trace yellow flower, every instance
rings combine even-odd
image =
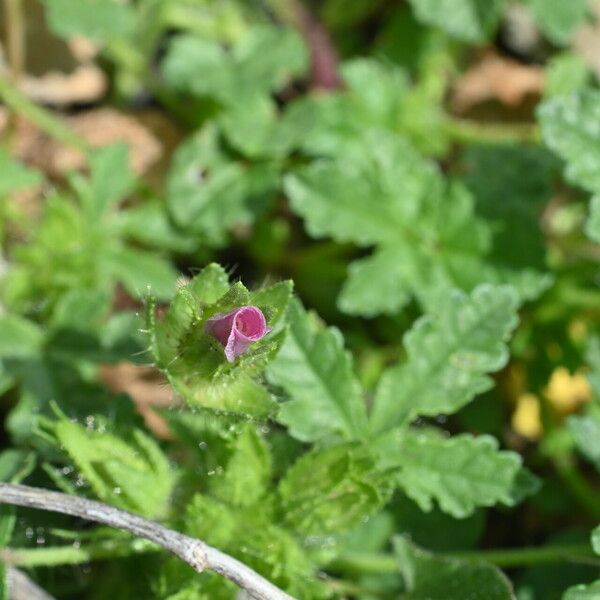
[[[565,415],[575,412],[581,405],[590,400],[592,393],[589,383],[584,375],[580,371],[571,375],[565,367],[558,367],[553,371],[548,384],[545,390],[545,395],[552,406],[560,414]]]
[[[523,393],[517,399],[517,403],[511,419],[512,428],[520,435],[532,441],[538,440],[542,436],[543,428],[541,418],[540,402],[536,395],[529,393]]]

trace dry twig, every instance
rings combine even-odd
[[[293,600],[293,598],[272,584],[260,575],[236,559],[225,554],[199,540],[169,529],[159,524],[134,514],[105,504],[80,497],[22,485],[0,483],[0,503],[15,505],[67,514],[107,525],[130,532],[137,536],[150,540],[177,556],[199,572],[210,570],[220,574],[236,584],[256,600]]]

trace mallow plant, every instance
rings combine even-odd
[[[328,327],[294,295],[292,281],[283,281],[249,290],[239,281],[232,283],[223,267],[212,263],[181,285],[168,306],[158,311],[155,298],[147,297],[144,329],[148,353],[185,406],[164,414],[172,433],[161,446],[138,424],[91,414],[82,419],[72,418],[56,403],[38,425],[43,469],[64,495],[7,482],[0,487],[2,502],[61,512],[115,527],[68,533],[65,522],[52,536],[66,540],[38,550],[13,547],[5,551],[8,562],[43,558],[69,564],[104,556],[145,564],[143,580],[131,584],[166,598],[236,598],[238,585],[259,598],[332,598],[353,586],[356,549],[377,530],[378,548],[389,545],[399,567],[394,577],[364,586],[376,594],[401,593],[407,597],[466,598],[485,590],[486,598],[512,598],[511,585],[496,565],[431,554],[389,525],[389,505],[396,494],[403,494],[425,512],[435,509],[459,519],[469,518],[482,507],[515,506],[540,486],[515,452],[500,449],[498,441],[489,435],[447,434],[429,417],[453,414],[494,385],[491,375],[507,365],[507,343],[518,321],[519,295],[509,286],[480,285],[469,294],[455,290],[415,322],[403,339],[405,356],[385,369],[373,393],[365,392],[339,329]],[[31,458],[15,452],[3,455],[5,481],[18,482],[32,470]],[[10,508],[4,518],[6,543],[16,523]],[[10,363],[24,359],[7,348],[3,352]]]
[[[131,149],[101,127],[102,148],[81,123],[98,115],[89,106],[43,107],[25,95],[29,88],[0,73],[0,107],[10,113],[0,149],[0,411],[3,421],[0,461],[0,598],[46,599],[269,600],[580,600],[600,597],[600,340],[598,336],[600,211],[600,97],[595,64],[581,54],[581,39],[593,39],[592,5],[584,0],[409,0],[400,3],[383,0],[40,0],[30,14],[11,1],[11,48],[40,30],[59,48],[84,48],[109,85],[97,104],[122,113],[119,122],[151,125],[163,157],[144,175],[133,174]],[[73,173],[48,169],[48,148],[75,148],[84,166]],[[20,67],[11,49],[6,55],[17,78]]]

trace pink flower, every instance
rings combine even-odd
[[[252,306],[242,306],[225,313],[220,313],[207,320],[205,326],[205,332],[212,336],[224,346],[224,352],[228,362],[233,362],[236,357],[245,353],[251,344],[263,338],[271,329],[266,324],[265,317],[259,308]]]

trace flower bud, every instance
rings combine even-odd
[[[226,358],[228,362],[233,362],[236,357],[244,354],[252,343],[260,340],[272,330],[266,325],[265,316],[259,308],[252,306],[242,306],[225,313],[220,313],[207,320],[205,326],[205,332],[213,337],[223,345]]]

